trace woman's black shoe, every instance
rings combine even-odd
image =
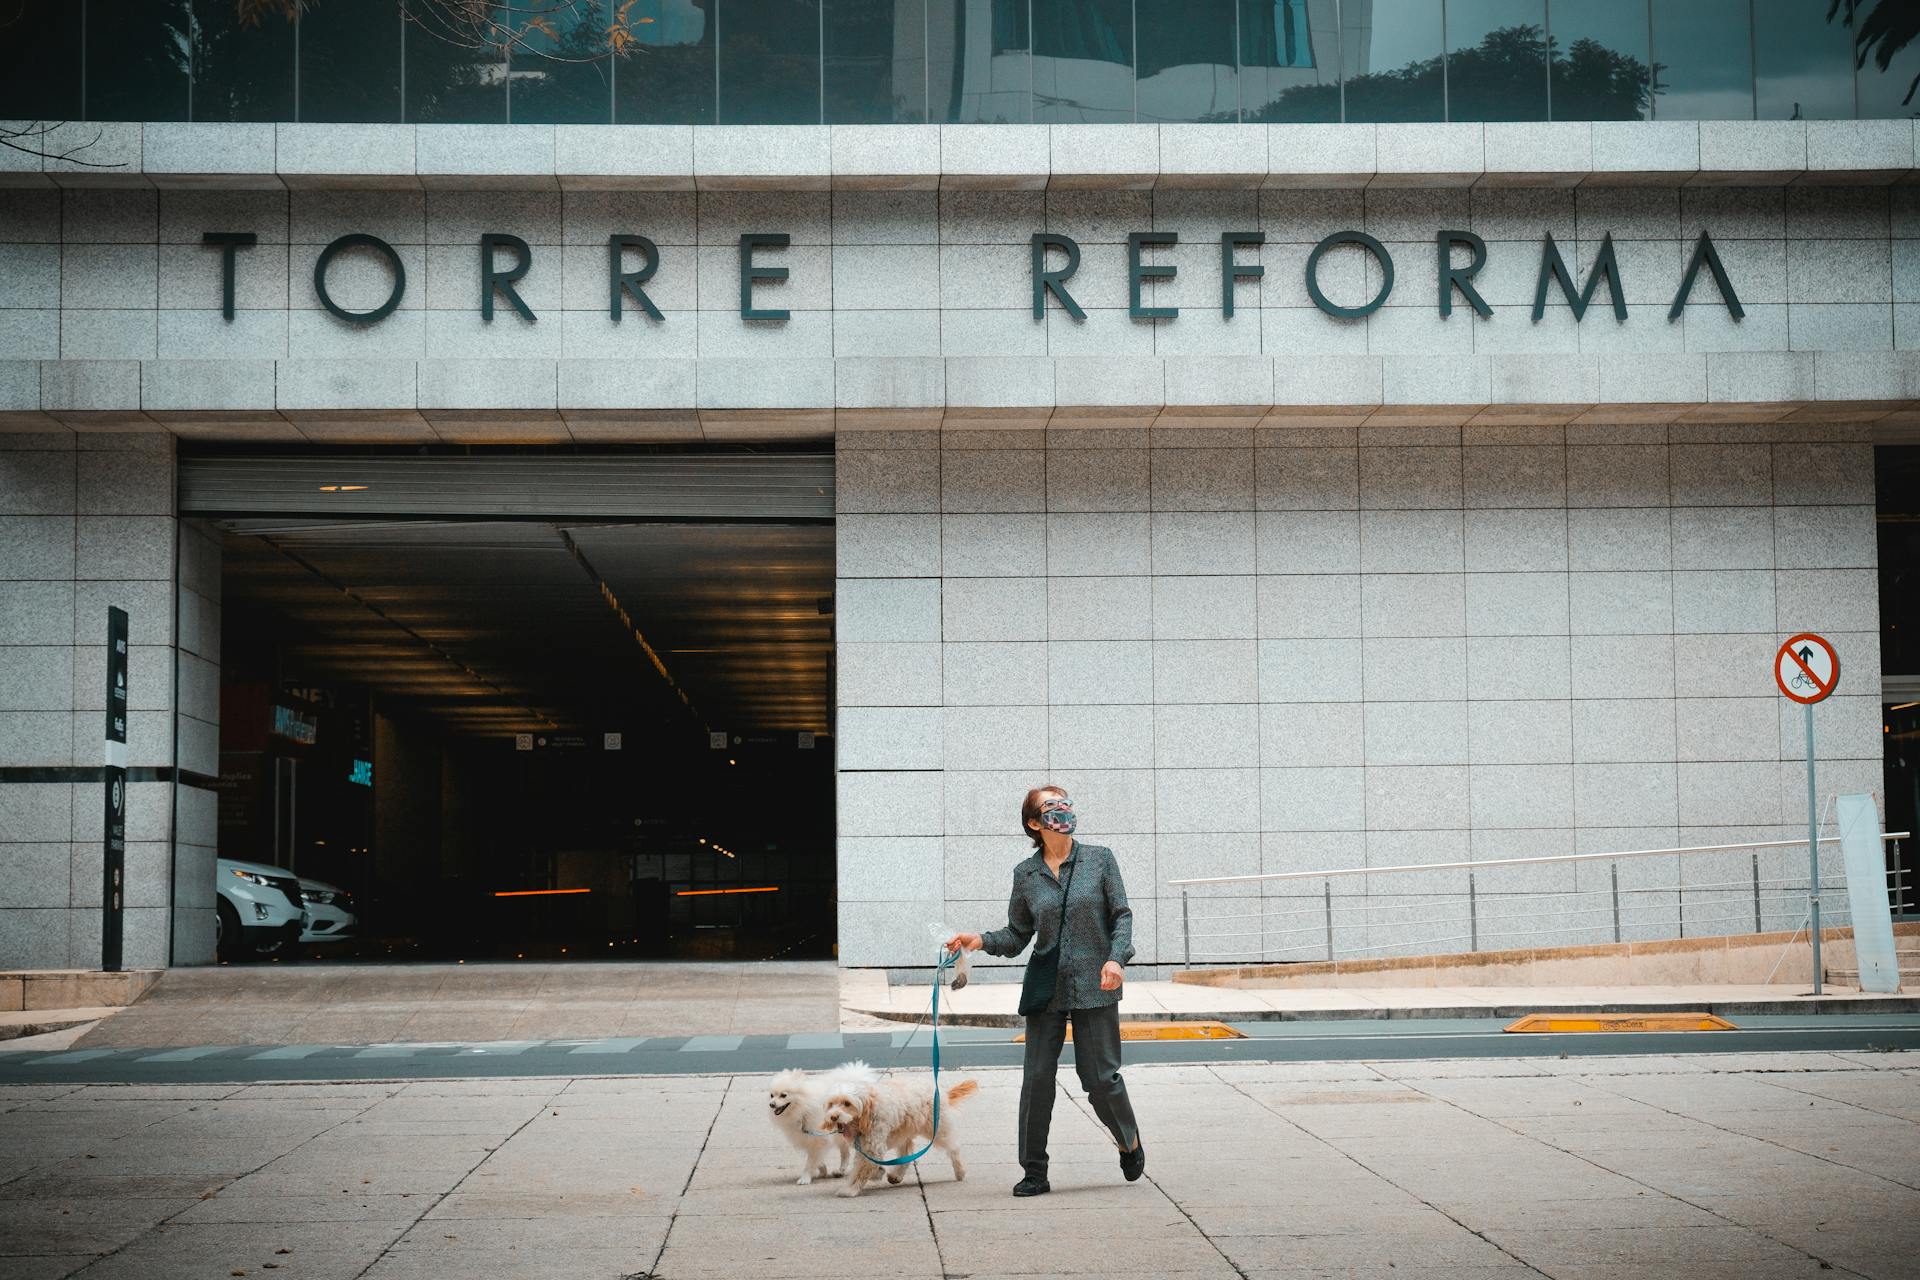
[[[1050,1191],[1050,1182],[1044,1178],[1036,1178],[1030,1175],[1021,1180],[1014,1188],[1012,1194],[1016,1197],[1029,1197],[1045,1194]]]
[[[1145,1162],[1144,1143],[1138,1143],[1132,1151],[1122,1152],[1120,1156],[1120,1167],[1127,1181],[1131,1182],[1139,1179],[1144,1172]]]

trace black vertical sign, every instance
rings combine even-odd
[[[103,867],[102,970],[115,973],[122,968],[126,828],[128,616],[124,609],[109,607],[108,616]]]

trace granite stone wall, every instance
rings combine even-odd
[[[1808,628],[1834,639],[1846,668],[1840,692],[1817,709],[1821,793],[1881,788],[1873,449],[1857,426],[1658,422],[1509,425],[1354,425],[1329,412],[1128,424],[1124,416],[843,433],[838,443],[840,957],[842,964],[908,966],[927,960],[926,920],[979,929],[1003,922],[1010,868],[1026,851],[1016,812],[1026,787],[1053,780],[1075,793],[1085,837],[1114,847],[1130,884],[1141,963],[1178,961],[1183,941],[1174,878],[1474,861],[1481,948],[1611,940],[1604,868],[1499,868],[1501,858],[1805,837],[1801,712],[1776,693],[1770,663],[1780,638]],[[1343,955],[1467,949],[1466,872],[1336,882],[1336,946]],[[1627,938],[1750,930],[1752,864],[1745,853],[1624,863]],[[1321,883],[1196,891],[1195,959],[1322,958],[1324,900]],[[1806,877],[1804,849],[1762,855],[1766,886]],[[1770,893],[1763,904],[1768,927],[1793,927],[1799,907]]]
[[[74,779],[103,764],[107,608],[125,608],[130,624],[129,802],[124,941],[128,968],[212,958],[211,886],[214,813],[212,792],[176,783],[175,765],[208,777],[218,773],[218,546],[174,518],[173,437],[161,431],[90,431],[0,432],[0,772],[0,967],[97,968],[100,960],[102,783]]]

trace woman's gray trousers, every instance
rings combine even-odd
[[[1095,1113],[1122,1150],[1130,1150],[1138,1139],[1135,1118],[1121,1073],[1121,1046],[1118,1005],[1097,1008],[1029,1015],[1026,1021],[1024,1072],[1019,1102],[1019,1160],[1027,1175],[1045,1180],[1048,1169],[1048,1142],[1056,1090],[1057,1068],[1071,1017],[1077,1074]]]

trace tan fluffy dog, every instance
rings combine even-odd
[[[979,1089],[971,1078],[948,1088],[942,1101],[937,1133],[934,1129],[935,1086],[930,1077],[869,1081],[846,1077],[838,1081],[825,1100],[825,1127],[859,1143],[860,1148],[876,1158],[907,1154],[927,1140],[944,1151],[950,1160],[956,1181],[965,1179],[965,1169],[955,1137],[953,1108]],[[838,1194],[852,1197],[881,1176],[883,1167],[857,1158],[851,1176]],[[896,1184],[904,1177],[905,1165],[885,1168],[887,1182]]]

